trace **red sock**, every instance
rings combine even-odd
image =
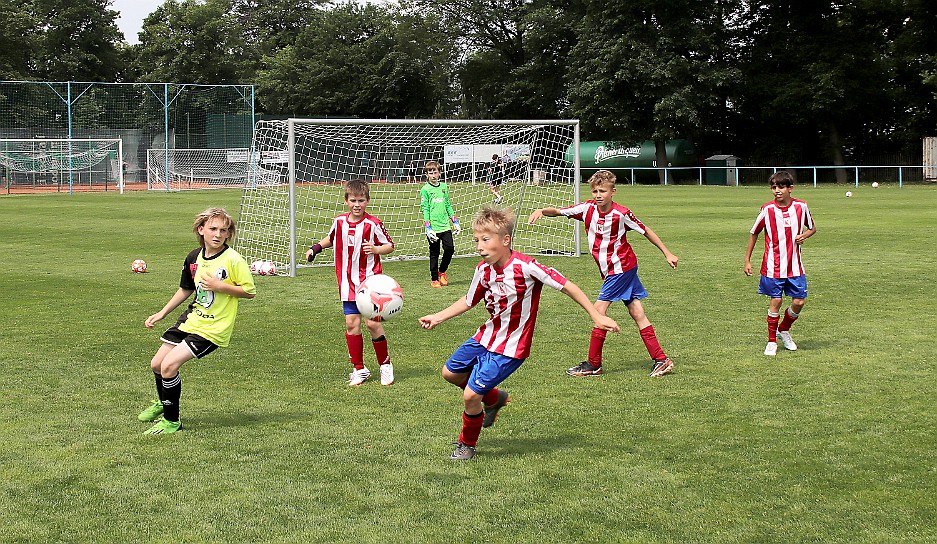
[[[656,361],[663,360],[667,358],[659,343],[652,325],[650,325],[639,331],[642,339],[651,358]]]
[[[469,415],[463,411],[462,418],[463,424],[459,439],[462,443],[472,447],[476,446],[482,427],[484,411],[474,415]]]
[[[363,339],[362,335],[351,335],[346,332],[345,336],[346,338],[346,342],[351,363],[357,371],[364,368],[363,355]]]
[[[489,406],[493,405],[498,401],[499,391],[497,388],[494,388],[488,392],[483,396],[482,400],[484,405]]]
[[[383,335],[376,339],[372,339],[373,344],[378,364],[382,365],[390,363],[386,337]]]
[[[587,360],[594,368],[602,367],[602,352],[607,333],[605,330],[596,327],[592,331]]]
[[[789,307],[785,312],[783,317],[780,322],[777,328],[778,331],[789,331],[794,322],[799,318],[799,314],[794,314]]]
[[[770,311],[767,315],[768,337],[768,342],[776,342],[776,334],[780,318],[779,314],[772,314]]]

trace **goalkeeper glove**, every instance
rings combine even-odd
[[[307,258],[307,262],[312,262],[318,253],[319,253],[323,250],[322,246],[318,243],[317,243],[310,247],[312,254]]]
[[[426,222],[425,224],[426,236],[430,242],[434,242],[438,241],[438,237],[436,233],[432,230],[430,222]]]
[[[459,223],[456,217],[453,217],[452,220],[452,231],[454,235],[459,235],[461,232],[461,228]]]

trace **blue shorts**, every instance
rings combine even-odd
[[[358,315],[361,313],[358,309],[355,301],[343,301],[343,311],[344,315]]]
[[[461,374],[471,372],[467,385],[471,390],[478,394],[483,395],[497,386],[521,366],[524,360],[510,357],[489,351],[474,339],[470,338],[461,345],[450,357],[444,366],[451,372]]]
[[[803,299],[807,298],[807,284],[805,275],[788,278],[769,278],[765,276],[761,276],[758,293],[774,298],[781,298],[783,294],[792,298]]]
[[[630,270],[619,274],[610,275],[605,278],[597,298],[602,301],[622,301],[628,304],[633,300],[646,298],[648,294],[637,275],[637,266]]]

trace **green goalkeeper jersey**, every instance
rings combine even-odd
[[[420,189],[421,204],[424,220],[430,222],[431,229],[435,232],[443,232],[451,230],[451,224],[450,219],[455,215],[449,199],[449,190],[446,182],[441,182],[434,186],[428,182]]]

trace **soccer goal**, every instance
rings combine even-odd
[[[371,199],[367,212],[382,219],[397,248],[388,259],[424,259],[428,257],[419,192],[424,182],[425,161],[434,160],[442,165],[443,179],[449,186],[452,205],[463,226],[463,233],[455,238],[456,256],[476,256],[471,230],[471,218],[482,206],[494,204],[490,183],[498,175],[502,199],[498,207],[510,207],[518,216],[514,237],[514,249],[533,255],[579,255],[579,223],[566,221],[541,221],[529,226],[526,219],[535,208],[567,206],[579,200],[578,150],[579,125],[577,120],[521,121],[295,119],[257,122],[248,183],[242,195],[238,225],[237,250],[249,260],[272,260],[283,274],[295,275],[297,267],[306,266],[303,256],[307,248],[327,234],[334,217],[347,211],[344,201],[343,182],[354,179],[369,181]],[[316,259],[315,265],[331,264],[332,251]],[[504,161],[496,168],[491,160],[495,154]]]
[[[0,139],[0,164],[6,185],[39,190],[66,186],[70,189],[112,183],[122,192],[124,187],[123,170],[123,151],[121,139],[66,139],[35,138],[31,139]]]
[[[227,149],[147,149],[147,189],[177,191],[195,189],[218,188],[243,188],[248,180],[249,150],[245,148]]]

